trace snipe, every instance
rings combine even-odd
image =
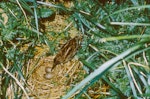
[[[80,47],[80,44],[82,40],[82,35],[78,35],[80,36],[76,36],[68,41],[62,46],[60,50],[56,55],[54,59],[53,66],[51,69],[51,71],[59,64],[68,62],[69,61],[73,58]]]

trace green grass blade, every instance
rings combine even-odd
[[[87,77],[76,86],[69,92],[67,92],[69,93],[62,98],[62,99],[66,99],[72,96],[74,93],[82,88],[83,88],[84,84],[85,86],[86,84],[97,76],[101,74],[101,76],[108,70],[112,67],[112,65],[128,56],[129,55],[137,50],[142,49],[140,48],[144,46],[140,44],[137,45],[129,49],[116,57],[108,61],[102,65]]]

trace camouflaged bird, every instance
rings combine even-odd
[[[51,71],[56,67],[56,65],[63,63],[65,63],[69,61],[73,58],[80,47],[80,44],[82,40],[82,35],[78,35],[80,36],[76,36],[65,43],[60,50],[56,55],[54,59],[53,68],[52,66]]]

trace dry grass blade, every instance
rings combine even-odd
[[[1,62],[0,64],[5,72],[11,76],[16,82],[21,89],[22,89],[25,94],[27,99],[30,99],[26,91],[22,85],[18,80],[18,79],[11,74],[3,65]]]

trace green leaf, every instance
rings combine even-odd
[[[46,18],[51,17],[54,13],[54,11],[48,8],[39,8],[37,11],[38,18]]]

